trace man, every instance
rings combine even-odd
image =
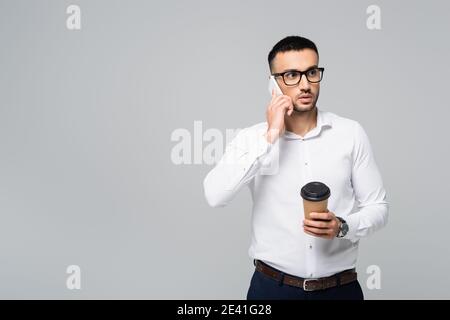
[[[381,177],[374,158],[368,137],[359,122],[317,108],[317,102],[324,69],[319,67],[319,57],[316,45],[308,39],[297,36],[289,36],[278,42],[268,54],[269,68],[283,94],[277,96],[274,90],[266,112],[267,121],[240,131],[226,149],[222,158],[204,179],[204,190],[207,201],[212,207],[225,206],[244,185],[248,185],[253,199],[252,222],[252,240],[249,253],[256,266],[247,295],[247,299],[363,299],[363,293],[355,272],[359,239],[368,235],[387,224],[388,205]],[[304,184],[317,180],[327,185],[332,192],[328,200],[328,212],[313,212],[310,219],[305,219],[300,191]]]

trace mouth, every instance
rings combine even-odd
[[[312,102],[313,96],[309,94],[305,95],[301,95],[298,100],[303,104],[308,104]]]

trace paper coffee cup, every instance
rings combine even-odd
[[[301,196],[303,199],[304,214],[306,219],[310,219],[309,212],[328,212],[328,199],[331,193],[329,187],[324,184],[320,182],[315,181],[306,184],[302,187],[301,192]]]

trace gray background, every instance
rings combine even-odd
[[[303,35],[315,41],[320,51],[320,64],[326,68],[318,105],[323,109],[359,121],[368,133],[389,196],[390,220],[387,228],[361,242],[358,269],[366,298],[450,298],[448,234],[450,220],[446,205],[449,178],[448,123],[448,83],[450,47],[448,39],[450,5],[443,1],[151,1],[10,1],[0,0],[0,298],[65,298],[244,299],[254,267],[247,253],[250,242],[250,217],[251,201],[247,188],[227,207],[220,209],[209,208],[203,196],[202,182],[211,165],[173,165],[169,154],[176,143],[169,138],[176,128],[186,128],[193,134],[193,121],[202,119],[204,128],[242,128],[264,120],[267,98],[267,53],[277,41],[288,35]],[[71,3],[81,7],[82,30],[72,32],[66,28],[66,8]],[[381,6],[382,30],[372,31],[366,28],[366,9],[371,3]],[[66,288],[66,266],[73,264],[81,266],[82,289],[71,291]],[[366,267],[375,264],[382,269],[381,290],[365,289]]]

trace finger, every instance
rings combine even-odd
[[[288,112],[288,111],[291,107],[290,101],[289,103],[288,100],[284,99],[283,100],[274,102],[273,107],[273,109],[282,108],[284,112]]]
[[[271,102],[273,104],[277,104],[279,102],[284,100],[284,98],[285,100],[284,95],[278,95],[274,96]]]
[[[315,237],[319,236],[315,234],[308,231],[304,230],[305,233],[310,235],[313,236],[317,236]]]
[[[310,217],[315,219],[318,220],[318,219],[323,220],[331,220],[332,218],[330,213],[328,212],[311,212],[310,215]]]
[[[332,230],[330,229],[324,229],[312,227],[304,226],[304,230],[307,231],[317,234],[322,235],[328,235],[330,234]]]
[[[292,104],[288,111],[288,115],[291,116],[292,112],[293,114],[294,108]]]
[[[271,103],[273,102],[276,97],[275,89],[273,88],[272,90]]]
[[[305,230],[304,232],[309,235],[316,237],[323,238],[327,239],[329,237],[320,234],[316,234]]]
[[[290,96],[282,94],[278,94],[280,95],[276,95],[275,98],[275,99],[284,100],[291,100]]]
[[[283,108],[281,102],[276,102],[276,101],[272,103],[269,106],[268,110],[272,113],[276,113],[279,108]]]
[[[306,219],[304,221],[304,225],[307,226],[324,229],[331,229],[331,227],[330,222],[319,221]]]
[[[329,233],[329,230],[327,229],[316,228],[314,227],[305,226],[303,227],[305,231],[308,231],[313,233],[318,234],[324,235]]]
[[[274,110],[274,108],[279,102],[282,97],[283,96],[275,96],[273,95],[268,107],[269,110]],[[274,90],[271,91],[274,92]]]
[[[327,239],[332,239],[335,238],[329,235],[318,234],[311,232],[305,230],[304,232],[309,235],[320,238]]]
[[[289,97],[290,103],[289,111],[287,112],[289,112],[289,116],[293,113],[294,109],[294,107],[293,102],[291,97]]]
[[[287,114],[289,115],[287,116],[291,116],[292,112],[293,114],[294,108],[292,104],[291,105],[288,110]]]
[[[293,106],[290,102],[288,106],[285,110],[286,110],[286,113],[289,117],[293,112]]]
[[[289,106],[288,108],[289,112],[291,110],[293,110],[293,102],[291,97],[286,95],[282,96],[284,97],[284,99],[288,105]]]

